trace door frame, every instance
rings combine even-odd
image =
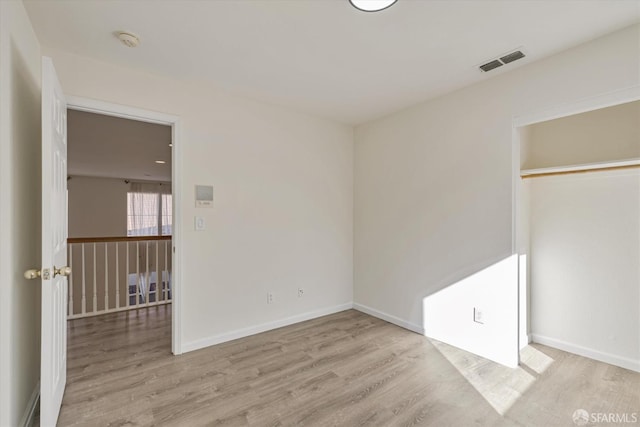
[[[149,110],[82,97],[67,96],[67,108],[69,109],[164,125],[170,126],[172,130],[172,197],[173,205],[172,244],[173,248],[172,255],[172,321],[171,325],[172,353],[177,355],[182,353],[182,292],[181,288],[182,282],[182,171],[182,155],[181,122],[180,117]]]
[[[549,108],[518,116],[512,117],[512,253],[518,255],[519,262],[518,285],[518,322],[519,350],[531,343],[530,316],[530,286],[528,244],[525,254],[519,249],[527,242],[529,229],[521,229],[520,214],[525,205],[525,196],[520,175],[521,167],[521,143],[520,130],[527,126],[542,122],[575,115],[640,100],[640,84],[629,87],[604,93],[572,102],[560,104]]]

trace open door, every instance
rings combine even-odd
[[[42,248],[42,268],[40,276],[42,280],[41,375],[40,417],[42,426],[55,426],[60,409],[66,383],[67,326],[66,322],[67,290],[67,277],[70,273],[67,263],[67,127],[66,119],[67,113],[66,102],[51,59],[43,56],[42,71]]]

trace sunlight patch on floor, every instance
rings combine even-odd
[[[432,343],[437,349],[500,415],[504,415],[536,380],[534,376],[521,367],[515,368],[509,368],[481,357],[435,340],[431,339]],[[543,373],[554,360],[529,346],[523,349],[524,355],[522,359],[526,360],[526,365],[538,373]]]
[[[520,350],[520,364],[526,366],[538,374],[543,374],[551,365],[554,361],[552,358],[529,345]]]

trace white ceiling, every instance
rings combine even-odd
[[[171,178],[171,127],[92,113],[68,110],[68,174],[72,176],[86,176],[120,178],[170,182]],[[164,160],[166,164],[157,164],[154,160]]]
[[[345,0],[168,0],[164,1],[76,0],[36,1],[26,0],[25,4],[40,41],[45,46],[181,79],[203,82],[228,90],[235,94],[304,111],[350,124],[357,124],[380,117],[427,99],[504,72],[637,22],[640,18],[640,0],[465,0],[401,0],[383,12],[369,13],[356,10]],[[529,57],[487,74],[478,71],[477,65],[521,46]],[[117,30],[131,30],[141,37],[141,45],[134,49],[123,47],[113,34]]]

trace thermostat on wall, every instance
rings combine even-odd
[[[196,185],[195,188],[196,204],[194,205],[198,208],[209,208],[213,207],[213,186],[200,185]]]

